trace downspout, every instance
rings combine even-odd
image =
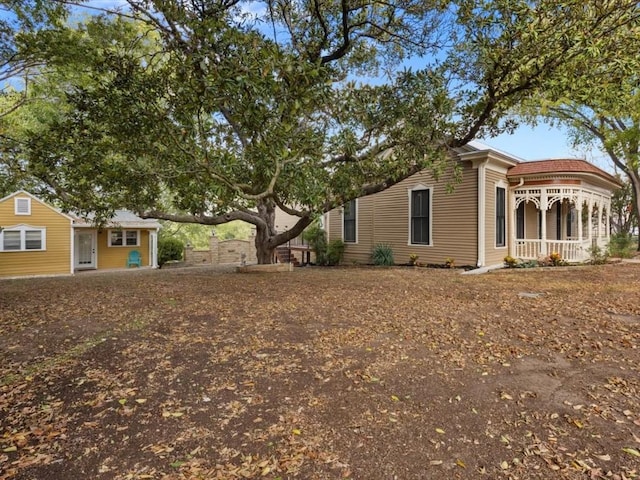
[[[486,168],[485,170],[486,160],[478,164],[478,227],[478,237],[477,266],[480,267],[484,266],[485,262],[485,239],[486,227],[485,223],[486,211]]]

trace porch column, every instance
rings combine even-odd
[[[540,206],[541,216],[541,238],[540,255],[547,255],[547,239],[546,216],[547,207],[548,199],[547,194],[547,190],[544,186],[541,190]]]
[[[597,235],[598,239],[603,237],[602,226],[603,228],[602,221],[602,215],[603,205],[599,203],[598,208],[598,228]]]
[[[576,206],[577,225],[578,233],[578,240],[581,244],[583,240],[583,227],[582,216],[583,204],[582,199],[580,196],[579,200],[579,202]]]
[[[158,268],[158,232],[159,231],[155,230],[150,232],[150,241],[151,259],[150,265],[154,268]]]
[[[589,199],[588,210],[588,221],[587,225],[588,229],[588,239],[590,244],[592,244],[593,240],[593,227],[592,223],[593,223],[592,219],[593,213],[593,200]]]
[[[517,230],[516,219],[516,198],[515,191],[511,189],[508,189],[509,201],[510,212],[508,226],[510,230],[509,235],[509,245],[508,254],[512,256],[516,256],[516,234]]]

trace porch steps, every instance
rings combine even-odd
[[[292,263],[295,267],[299,266],[299,262],[297,259],[292,253],[288,247],[284,246],[279,246],[281,247],[277,247],[275,251],[278,264],[279,263]]]

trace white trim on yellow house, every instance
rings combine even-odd
[[[57,255],[58,260],[64,261],[63,268],[57,271],[66,271],[68,264],[68,273],[31,273],[24,275],[20,275],[20,268],[12,268],[1,278],[11,278],[49,276],[73,274],[76,270],[76,232],[85,229],[95,230],[95,226],[84,220],[65,213],[30,193],[24,190],[19,190],[0,199],[0,203],[8,202],[13,198],[15,199],[10,216],[0,221],[6,229],[37,230],[41,231],[41,249],[3,251],[0,243],[1,254],[17,252],[47,252],[50,247],[54,248],[58,245],[58,241],[51,243],[48,237],[48,224],[43,226],[34,226],[28,221],[33,211],[33,202],[48,208],[64,219],[63,224],[68,220],[69,236],[69,254],[68,263],[63,256]],[[157,255],[157,239],[158,231],[161,225],[155,221],[141,219],[131,212],[125,211],[117,211],[113,221],[107,228],[128,231],[136,231],[137,240],[135,246],[127,246],[133,248],[142,246],[143,230],[148,232],[149,259],[148,266],[158,268]],[[95,265],[91,268],[98,268],[98,246],[96,241],[93,253]],[[19,197],[28,200],[28,209],[23,202],[20,209],[16,211]],[[39,270],[40,261],[31,264],[36,267],[29,271]],[[21,237],[21,246],[25,242],[24,233]],[[60,233],[60,220],[58,220],[58,236]],[[43,221],[37,220],[38,225]],[[0,242],[2,239],[2,234],[0,234]],[[15,223],[20,220],[25,222]],[[14,218],[18,214],[20,218]]]
[[[68,219],[73,222],[74,218],[54,207],[48,203],[41,200],[37,197],[24,190],[19,190],[15,192],[0,199],[0,203],[1,203],[9,199],[18,195],[27,195],[30,199],[35,200],[39,203],[48,208]]]

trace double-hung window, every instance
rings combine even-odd
[[[356,200],[351,200],[344,205],[343,214],[343,241],[346,243],[356,243],[357,236],[356,232],[357,218],[356,204]]]
[[[516,212],[516,239],[525,239],[525,203],[523,200],[518,206]]]
[[[8,227],[0,231],[0,251],[40,251],[46,249],[46,229],[42,228],[32,227],[25,225],[21,225],[16,227]]]
[[[140,246],[139,237],[140,237],[139,230],[111,230],[109,233],[109,247],[120,246]]]
[[[422,245],[431,245],[431,189],[425,188],[410,190],[410,234],[411,244]]]
[[[496,215],[496,228],[495,237],[496,247],[506,247],[506,189],[502,187],[496,187],[496,205],[495,209]]]

